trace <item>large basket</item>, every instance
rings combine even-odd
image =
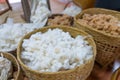
[[[69,32],[72,36],[73,37],[77,36],[78,35],[88,36],[88,34],[82,31],[75,29],[71,27],[65,26],[48,26],[50,27],[45,27],[34,31],[29,33],[30,34],[25,35],[21,40],[17,49],[17,58],[23,70],[30,79],[37,80],[85,80],[89,75],[93,67],[96,54],[96,46],[93,39],[90,37],[86,39],[90,44],[92,47],[93,45],[94,56],[93,58],[87,61],[86,62],[86,63],[78,67],[71,70],[64,71],[54,72],[50,73],[52,72],[46,72],[42,73],[37,71],[32,70],[24,64],[21,58],[22,46],[23,41],[24,39],[28,39],[31,35],[36,33],[39,32],[45,32],[49,29],[53,29],[57,28],[61,29],[66,32]]]
[[[77,20],[83,16],[83,14],[87,13],[88,14],[108,14],[112,15],[116,17],[120,20],[120,12],[110,10],[98,8],[93,8],[85,10],[79,14],[75,17],[75,27],[76,27],[85,31],[93,36],[95,40],[97,48],[97,52],[98,52],[96,57],[96,61],[101,65],[104,67],[106,67],[113,62],[116,58],[120,56],[120,36],[116,37],[112,35],[108,35],[107,33],[97,30],[89,26],[86,26],[84,25],[80,22]]]
[[[15,80],[22,80],[23,78],[23,76],[20,69],[20,64],[19,66],[18,62],[14,56],[9,53],[8,53],[0,52],[0,55],[2,53],[3,54],[3,58],[4,57],[11,61],[13,66],[13,70],[16,70],[17,72]]]

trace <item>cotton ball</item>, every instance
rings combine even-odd
[[[62,69],[62,64],[56,60],[55,59],[52,63],[52,67],[51,68],[52,72],[60,71],[59,70],[61,67]]]
[[[67,58],[65,61],[64,59],[63,68],[65,69],[69,69],[70,68],[69,61]]]
[[[76,67],[77,65],[77,63],[72,63],[74,64],[70,65],[70,69],[72,69]]]

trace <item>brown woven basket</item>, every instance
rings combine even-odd
[[[119,80],[120,78],[120,66],[112,75],[111,80]]]
[[[28,39],[31,35],[36,33],[39,32],[45,32],[49,29],[53,29],[57,28],[61,29],[66,32],[69,32],[70,33],[72,37],[74,37],[78,35],[88,36],[88,34],[84,32],[74,28],[67,26],[48,26],[50,27],[45,27],[34,31],[29,33],[30,34],[25,35],[21,40],[17,49],[17,58],[23,70],[30,79],[37,80],[85,80],[89,75],[93,67],[96,54],[96,46],[93,39],[90,37],[86,39],[90,44],[92,47],[93,45],[94,57],[88,61],[86,61],[86,63],[82,65],[81,65],[78,67],[71,70],[64,71],[54,72],[50,73],[52,72],[46,72],[42,73],[37,71],[32,70],[24,64],[21,58],[22,46],[23,41],[24,39]]]
[[[120,56],[120,36],[116,37],[112,35],[110,35],[106,33],[95,29],[89,26],[86,26],[82,24],[82,23],[77,20],[82,17],[84,13],[91,14],[108,14],[112,15],[116,17],[120,20],[120,12],[110,10],[98,8],[93,8],[85,10],[79,14],[75,17],[75,21],[74,25],[75,24],[74,26],[87,32],[93,36],[95,40],[97,47],[97,52],[98,52],[96,57],[96,61],[105,68],[106,67],[113,62],[116,58]]]
[[[0,55],[2,53],[3,54],[3,58],[4,57],[11,61],[13,66],[13,70],[17,70],[17,72],[15,80],[22,80],[23,78],[20,68],[19,64],[18,63],[18,62],[14,56],[9,53],[8,53],[0,52]]]

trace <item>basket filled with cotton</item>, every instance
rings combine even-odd
[[[17,49],[17,58],[22,68],[26,75],[29,79],[38,80],[85,80],[89,75],[93,67],[96,54],[96,46],[92,37],[83,31],[78,30],[74,28],[67,26],[48,26],[34,31],[29,33],[22,38]]]
[[[119,51],[120,53],[120,12],[115,11],[111,10],[104,9],[98,8],[93,8],[85,10],[79,14],[75,17],[75,25],[76,27],[85,31],[93,36],[95,40],[97,48],[97,52],[98,52],[96,57],[96,61],[103,67],[105,68],[109,66],[111,66],[111,65],[117,58],[118,57],[120,56]]]
[[[23,77],[22,76],[20,69],[20,67],[15,57],[12,55],[8,53],[6,53],[0,52],[0,80],[22,80]]]

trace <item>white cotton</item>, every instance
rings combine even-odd
[[[60,29],[57,28],[52,30],[50,29],[46,32],[45,33],[41,33],[39,32],[32,35],[31,36],[29,39],[24,39],[23,42],[22,46],[24,50],[22,52],[21,56],[24,63],[29,67],[34,70],[36,70],[42,72],[56,72],[62,70],[60,69],[64,69],[67,70],[72,69],[83,64],[88,60],[92,58],[93,58],[93,51],[92,46],[88,45],[88,43],[83,36],[79,35],[74,38],[72,38],[69,32],[65,32]]]
[[[0,57],[0,80],[8,80],[8,79],[11,75],[12,73],[11,69],[12,71],[12,65],[11,61],[10,61],[7,59],[3,57]]]
[[[40,28],[40,27],[33,24],[27,24],[29,23],[22,24],[18,23],[14,24],[7,23],[5,24],[1,24],[0,27],[0,51],[7,52],[15,50],[17,47],[18,43],[23,36],[29,32],[30,32],[36,29]]]
[[[52,64],[51,69],[48,70],[51,72],[57,72],[62,66],[62,65],[59,61],[55,60],[54,60],[50,63]]]
[[[66,9],[61,13],[66,14],[73,17],[80,13],[82,10],[81,8],[75,5],[73,5],[71,6],[66,8]]]
[[[34,2],[36,3],[32,3],[35,5],[32,5],[37,7],[33,10],[31,10],[32,14],[31,12],[31,17],[30,18],[31,22],[36,23],[39,25],[42,25],[42,28],[46,23],[48,18],[51,14],[50,10],[48,8],[47,0],[38,0],[40,1],[36,1],[39,3]]]

